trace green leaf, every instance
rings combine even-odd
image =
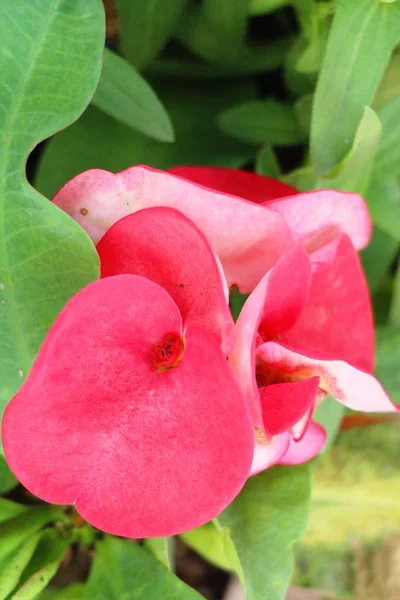
[[[43,593],[38,596],[37,600],[82,600],[85,592],[86,586],[85,584],[74,584],[60,590],[51,587],[46,589]]]
[[[13,552],[29,537],[46,524],[52,521],[61,519],[61,513],[54,507],[49,505],[30,509],[8,520],[1,525],[0,547],[0,561]]]
[[[54,576],[59,567],[61,559],[60,560],[46,565],[30,577],[19,589],[16,593],[11,596],[10,600],[33,600],[47,585]]]
[[[313,418],[316,422],[321,424],[325,429],[327,433],[327,438],[323,450],[323,454],[329,449],[335,440],[337,434],[345,411],[344,406],[329,395],[322,403],[318,405],[314,413]]]
[[[399,96],[378,110],[378,114],[382,122],[383,132],[381,142],[377,153],[374,171],[374,177],[383,179],[386,178],[391,178],[395,175],[400,174],[400,96]]]
[[[184,533],[180,535],[181,539],[191,548],[206,560],[224,570],[231,571],[235,571],[235,566],[232,561],[231,557],[233,553],[236,553],[235,549],[227,529],[220,526],[218,528],[215,522],[210,522],[196,529]]]
[[[394,99],[398,96],[400,96],[400,80],[399,76],[400,66],[400,50],[398,47],[393,54],[388,66],[383,77],[377,93],[374,99],[373,108],[378,109]]]
[[[267,14],[289,4],[290,4],[290,0],[250,0],[249,13],[254,16],[263,14]]]
[[[158,561],[165,567],[169,570],[173,570],[171,563],[171,558],[173,558],[174,548],[174,538],[164,537],[158,538],[147,538],[144,543],[145,546]]]
[[[4,458],[0,452],[0,494],[8,491],[14,487],[18,483],[17,480],[10,470],[6,463]]]
[[[267,100],[265,101],[255,101],[243,103],[232,107],[222,113],[219,117],[218,121],[222,131],[241,141],[256,144],[265,143],[271,145],[278,145],[282,146],[300,143],[305,139],[303,133],[300,129],[294,114],[293,107],[289,104],[281,103],[275,100]]]
[[[246,600],[284,600],[293,568],[293,556],[292,545],[305,529],[309,510],[310,496],[310,482],[308,465],[292,467],[275,467],[249,479],[241,493],[218,518],[219,523],[228,529],[240,560],[244,575]]]
[[[141,75],[123,59],[109,50],[105,48],[102,72],[98,87],[92,100],[92,104],[103,110],[106,114],[147,135],[163,142],[172,142],[174,138],[173,128],[168,114],[155,93]]]
[[[29,510],[27,506],[15,503],[9,500],[0,497],[0,523],[17,516],[23,513],[27,510]]]
[[[0,70],[2,74],[0,88],[0,239],[0,411],[11,396],[17,391],[33,360],[47,330],[60,310],[74,293],[98,276],[98,259],[93,245],[85,233],[73,220],[38,194],[27,182],[24,174],[26,158],[37,143],[70,123],[80,115],[95,90],[100,73],[104,30],[104,16],[101,3],[96,0],[15,0],[0,3]]]
[[[385,273],[388,271],[397,253],[399,246],[399,242],[376,226],[373,229],[372,240],[366,249],[362,251],[361,255],[362,263],[368,282],[371,292],[375,292],[379,286]]]
[[[223,56],[220,55],[220,60],[228,62],[235,60],[240,54],[245,43],[248,7],[249,0],[231,0],[228,2],[225,0],[203,0],[203,11],[205,26],[210,29],[212,33],[218,40]]]
[[[400,327],[400,269],[398,264],[394,278],[393,291],[390,308],[389,317],[389,324],[393,327]]]
[[[164,57],[153,62],[149,67],[148,72],[152,74],[159,75],[166,77],[172,77],[188,79],[211,79],[230,78],[234,76],[245,76],[258,73],[258,72],[275,69],[282,65],[284,58],[288,51],[292,42],[292,38],[285,37],[270,43],[253,55],[247,55],[234,63],[221,65],[207,64],[199,61],[172,57]]]
[[[274,151],[270,146],[264,145],[258,153],[256,157],[256,161],[255,170],[257,174],[259,174],[275,178],[279,178],[281,175],[281,171],[279,163]]]
[[[400,178],[395,179],[383,180],[373,180],[369,188],[365,197],[373,222],[383,231],[397,240],[400,240]]]
[[[96,553],[83,599],[88,600],[148,600],[167,598],[171,600],[201,600],[201,596],[176,577],[154,558],[146,550],[135,544],[115,538],[108,537],[96,546]]]
[[[225,82],[222,88],[219,83],[200,83],[188,86],[184,83],[175,82],[160,87],[160,96],[168,110],[174,125],[176,136],[175,143],[166,145],[135,132],[112,119],[94,108],[90,108],[77,123],[53,138],[45,149],[40,163],[36,184],[43,193],[51,196],[69,179],[81,171],[91,168],[102,168],[117,172],[135,164],[145,164],[162,169],[183,164],[196,164],[238,167],[253,157],[255,153],[254,147],[233,141],[219,132],[216,123],[216,117],[219,112],[233,103],[254,96],[254,87],[248,82]]]
[[[400,404],[400,356],[399,352],[400,342],[400,329],[396,329],[387,327],[389,328],[377,328],[377,348],[376,367],[375,371],[376,375],[389,394],[394,403]]]
[[[328,172],[343,158],[352,142],[366,105],[370,105],[377,90],[393,49],[400,39],[400,3],[389,4],[374,0],[341,0],[338,4],[315,94],[311,130],[311,155],[316,170],[320,175]]]
[[[365,107],[364,113],[358,128],[350,151],[336,171],[334,175],[325,176],[317,181],[316,187],[323,189],[327,188],[359,193],[364,195],[368,188],[373,171],[375,154],[377,150],[381,135],[381,124],[379,119],[375,112],[369,107]]]
[[[179,23],[176,35],[181,44],[192,53],[217,66],[228,66],[236,71],[252,73],[278,67],[277,58],[281,61],[288,48],[288,39],[282,39],[274,43],[249,47],[243,46],[240,53],[235,54],[235,58],[228,58],[224,49],[224,43],[218,39],[210,27],[208,27],[200,6],[190,2]]]
[[[121,47],[122,51],[131,64],[140,69],[149,63],[162,49],[172,35],[175,29],[185,4],[187,0],[144,0],[116,0],[120,27]]]
[[[41,536],[41,533],[37,533],[27,539],[13,556],[8,560],[2,563],[2,569],[0,575],[0,600],[5,600],[17,585],[24,569],[29,562],[35,550]]]

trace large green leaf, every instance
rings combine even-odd
[[[256,144],[267,143],[265,144],[282,146],[295,144],[303,142],[305,137],[296,120],[292,105],[279,102],[275,100],[268,100],[264,101],[253,101],[244,103],[231,107],[219,116],[219,125],[224,132],[241,141]]]
[[[43,593],[38,596],[37,600],[82,600],[85,592],[85,584],[74,584],[60,590],[51,587],[46,589]]]
[[[164,46],[174,31],[185,4],[186,0],[116,0],[120,25],[121,49],[128,60],[137,68],[141,68],[150,62]]]
[[[29,508],[25,505],[18,504],[6,499],[0,497],[0,523],[7,520],[17,516],[25,512]]]
[[[135,544],[115,538],[108,537],[96,546],[96,554],[83,598],[85,600],[149,600],[161,599],[176,600],[201,600],[201,596],[183,583],[154,558],[146,550]]]
[[[313,163],[318,173],[323,174],[330,171],[345,155],[352,141],[366,105],[371,104],[391,55],[393,49],[400,39],[400,6],[398,2],[388,4],[377,0],[341,0],[338,4],[315,94],[311,130],[311,152]]]
[[[400,346],[400,329],[396,329],[387,327],[389,328],[377,328],[377,347],[376,370],[376,375],[387,391],[395,404],[400,404],[400,354],[399,350]]]
[[[152,89],[139,73],[122,58],[105,48],[101,77],[97,88],[92,100],[92,104],[103,110],[106,114],[147,135],[164,142],[170,142],[174,140],[173,128],[167,112]]]
[[[242,566],[245,584],[245,600],[284,600],[293,568],[293,554],[292,545],[305,529],[309,510],[310,496],[310,482],[308,466],[303,465],[298,467],[275,467],[249,479],[241,493],[218,518],[219,523],[224,527],[228,528]]]
[[[98,260],[92,244],[84,232],[69,217],[39,195],[25,180],[24,169],[27,155],[37,143],[75,120],[87,104],[96,87],[101,67],[104,27],[103,9],[99,0],[15,0],[0,3],[0,37],[1,41],[0,64],[1,79],[0,86],[0,359],[0,410],[20,385],[30,366],[49,326],[71,295],[95,278],[98,273]]]
[[[375,225],[373,232],[371,241],[367,248],[361,254],[362,264],[367,277],[370,290],[375,292],[396,256],[399,246],[399,242]]]
[[[135,132],[103,114],[96,109],[90,108],[77,123],[54,137],[46,147],[39,168],[37,186],[44,193],[51,196],[70,178],[83,170],[91,168],[102,168],[116,172],[138,163],[164,169],[178,165],[186,164],[223,165],[237,167],[253,157],[255,152],[254,147],[233,141],[219,132],[216,122],[217,114],[234,102],[254,97],[254,89],[251,84],[242,82],[226,82],[222,88],[219,84],[204,83],[188,86],[182,83],[175,82],[160,88],[159,94],[168,110],[174,125],[177,140],[171,144],[161,143]]]
[[[379,117],[371,108],[367,106],[364,111],[363,116],[357,129],[353,144],[349,152],[338,168],[328,176],[320,178],[317,182],[316,187],[323,189],[335,189],[358,193],[363,195],[368,188],[373,171],[374,165],[374,159],[381,137],[381,123]]]
[[[235,561],[231,558],[235,551],[229,532],[226,528],[219,526],[217,522],[210,522],[198,528],[184,533],[180,535],[181,539],[191,548],[206,560],[224,570],[231,571],[235,571]]]
[[[290,0],[250,0],[249,11],[251,15],[256,15],[269,13],[290,3]]]

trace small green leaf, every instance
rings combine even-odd
[[[18,483],[17,480],[8,467],[2,454],[0,452],[0,493],[4,493],[8,491],[14,487]]]
[[[158,538],[147,538],[144,543],[145,546],[158,561],[165,567],[169,570],[172,570],[171,559],[173,558],[174,548],[174,538],[164,537]]]
[[[255,101],[243,103],[232,107],[220,115],[218,121],[221,128],[225,133],[241,141],[256,144],[265,143],[271,145],[278,145],[283,146],[301,143],[305,138],[297,123],[292,105],[281,103],[275,100],[267,100],[265,101]]]
[[[391,236],[396,240],[400,240],[400,178],[395,179],[383,180],[372,180],[365,197],[373,222],[383,231]]]
[[[162,49],[174,32],[185,4],[186,0],[137,0],[116,0],[120,26],[121,48],[124,55],[136,68],[140,69],[147,65]]]
[[[0,523],[17,516],[23,513],[27,510],[29,510],[27,506],[15,503],[9,500],[0,497]]]
[[[86,586],[85,584],[74,584],[60,590],[56,588],[52,587],[47,588],[44,592],[37,597],[37,600],[82,600],[85,592]]]
[[[372,238],[367,248],[361,252],[361,257],[362,263],[368,282],[370,290],[374,293],[378,288],[385,274],[389,269],[397,253],[399,246],[399,242],[376,226],[373,229]]]
[[[51,196],[69,179],[80,172],[90,168],[101,168],[116,172],[127,168],[135,164],[145,164],[162,169],[184,164],[196,164],[238,167],[253,157],[255,153],[255,147],[232,141],[218,130],[216,122],[217,114],[233,103],[254,97],[255,93],[254,86],[248,82],[225,82],[223,86],[218,83],[203,82],[189,85],[175,81],[171,83],[159,86],[159,95],[168,110],[175,128],[176,141],[171,144],[160,143],[130,129],[94,108],[88,109],[78,122],[54,137],[45,148],[39,167],[36,184],[43,193]]]
[[[382,179],[391,178],[395,175],[400,175],[400,96],[399,96],[378,110],[378,114],[382,122],[383,132],[381,142],[378,149],[374,170],[374,177]]]
[[[375,112],[369,107],[365,107],[364,113],[358,128],[350,151],[338,168],[334,170],[335,174],[333,177],[329,175],[319,179],[316,186],[321,189],[327,188],[359,193],[364,195],[368,188],[374,166],[374,158],[380,141],[381,133],[381,124],[379,119]]]
[[[178,600],[201,600],[201,596],[176,577],[154,558],[143,548],[135,544],[115,538],[108,537],[96,546],[96,553],[84,595],[83,600],[147,600],[163,599]]]
[[[285,54],[288,49],[288,39],[282,39],[274,43],[249,47],[243,46],[240,53],[235,54],[235,58],[228,58],[225,51],[223,42],[218,39],[212,29],[208,26],[200,6],[193,3],[189,3],[179,23],[176,35],[183,46],[188,50],[214,65],[232,67],[235,71],[252,73],[278,67],[277,60],[282,61]]]
[[[400,68],[400,50],[398,47],[393,54],[388,66],[383,77],[373,103],[373,108],[379,112],[379,108],[390,102],[400,95],[400,80],[399,76]]]
[[[30,509],[8,520],[1,525],[0,548],[0,561],[13,552],[29,537],[36,532],[47,523],[61,518],[61,513],[54,507],[49,505]]]
[[[16,593],[11,596],[10,600],[32,600],[46,587],[57,571],[60,563],[60,561],[56,561],[46,565],[34,574],[20,587]]]
[[[0,600],[5,600],[17,585],[26,566],[29,562],[35,550],[41,536],[41,533],[37,533],[26,540],[14,555],[10,558],[2,563],[2,569],[0,575]]]
[[[218,40],[223,56],[220,56],[220,60],[230,62],[236,59],[240,54],[245,43],[247,19],[249,0],[218,0],[203,0],[203,5],[204,25],[208,27]]]
[[[390,396],[394,403],[400,404],[400,355],[399,351],[400,345],[400,329],[388,328],[377,328],[377,348],[376,367],[375,371],[376,375]]]
[[[316,422],[321,424],[327,432],[327,438],[323,450],[323,454],[329,449],[335,440],[337,434],[344,414],[344,406],[329,395],[322,403],[318,405],[314,413],[313,418]]]
[[[290,0],[250,0],[249,13],[254,16],[263,14],[267,14],[289,4],[290,4]]]
[[[256,161],[255,170],[257,174],[258,174],[275,178],[279,178],[281,175],[281,171],[279,163],[274,151],[270,146],[264,145],[258,153],[256,157]]]
[[[224,570],[230,571],[234,571],[235,568],[227,552],[227,545],[231,544],[232,552],[236,552],[229,535],[228,531],[222,527],[217,527],[214,522],[210,522],[196,529],[184,533],[180,535],[181,539],[191,548],[206,560]]]
[[[99,0],[14,0],[10,2],[0,2],[0,37],[1,41],[0,64],[1,77],[0,92],[0,273],[0,416],[7,401],[17,391],[26,375],[50,325],[71,296],[98,276],[98,258],[93,245],[83,230],[64,213],[37,193],[25,180],[25,165],[28,154],[42,140],[68,125],[80,115],[91,98],[99,78],[104,40],[104,11]]]
[[[244,591],[246,600],[284,600],[293,568],[293,543],[305,529],[308,517],[310,498],[310,482],[308,466],[303,465],[298,467],[275,467],[249,479],[239,496],[232,502],[218,518],[219,523],[224,527],[228,528],[243,569],[245,585]]]
[[[400,3],[386,4],[372,0],[342,0],[338,4],[315,94],[311,130],[311,155],[316,170],[320,175],[329,172],[344,156],[353,140],[365,106],[371,104],[389,60],[393,49],[400,39]]]
[[[100,80],[94,96],[91,102],[107,114],[134,129],[163,142],[172,142],[174,138],[173,128],[168,114],[155,93],[139,73],[123,59],[106,48],[104,54],[103,66]]]

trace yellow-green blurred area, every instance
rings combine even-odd
[[[399,423],[386,423],[364,427],[359,427],[341,432],[332,448],[315,462],[313,475],[312,508],[307,532],[297,547],[297,568],[294,580],[296,585],[320,589],[327,592],[327,598],[353,598],[359,600],[398,600],[400,596],[400,429]]]

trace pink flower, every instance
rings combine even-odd
[[[260,446],[257,451],[253,472],[279,461],[290,464],[306,461],[320,451],[325,441],[323,429],[311,420],[315,404],[329,393],[346,406],[360,411],[395,411],[396,409],[379,383],[372,375],[374,344],[373,322],[368,290],[358,257],[347,235],[343,234],[309,257],[301,245],[295,246],[285,254],[261,281],[246,301],[236,325],[236,339],[230,362],[248,402],[254,425],[258,429]]]
[[[203,234],[184,216],[172,208],[152,208],[140,211],[117,222],[105,235],[98,246],[105,278],[84,288],[65,307],[50,330],[26,381],[6,409],[3,421],[3,443],[8,463],[23,485],[36,496],[54,504],[74,504],[81,515],[93,525],[109,533],[137,538],[171,535],[200,525],[216,516],[239,492],[249,475],[254,449],[253,429],[246,402],[225,358],[233,343],[234,326],[230,313],[219,266]]]

